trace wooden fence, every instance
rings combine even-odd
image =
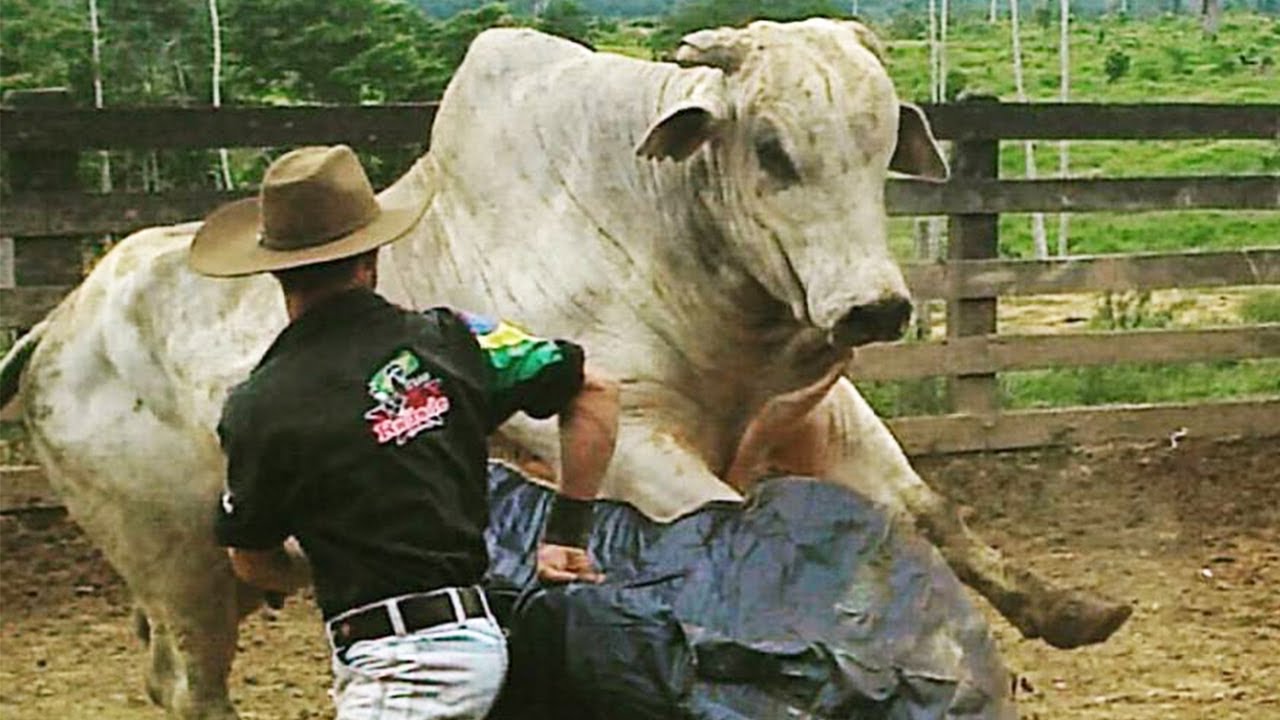
[[[947,300],[947,337],[944,341],[882,344],[859,349],[849,371],[858,380],[896,380],[947,375],[952,413],[946,415],[897,418],[889,423],[910,453],[944,452],[1161,437],[1182,429],[1199,436],[1280,434],[1280,398],[1188,404],[1001,411],[997,373],[1040,368],[1280,357],[1280,324],[1211,329],[1024,336],[996,333],[996,308],[1001,296],[1059,293],[1280,284],[1280,238],[1259,238],[1259,247],[1242,251],[1119,255],[1031,261],[998,259],[998,221],[1000,213],[1183,210],[1280,210],[1280,175],[1006,180],[998,178],[1000,141],[1026,139],[1121,140],[1254,139],[1280,141],[1280,105],[1023,105],[975,102],[925,107],[938,138],[952,141],[953,180],[944,184],[890,180],[886,202],[892,215],[947,215],[950,223],[947,261],[906,266],[908,282],[916,296]],[[35,94],[0,108],[0,148],[6,152],[14,192],[0,199],[0,327],[24,327],[34,322],[64,295],[78,270],[69,236],[127,232],[146,226],[195,219],[236,194],[210,192],[85,194],[74,185],[78,154],[91,149],[244,147],[344,142],[363,148],[412,145],[425,151],[435,107],[431,104],[359,107],[77,109],[60,106],[56,94]]]

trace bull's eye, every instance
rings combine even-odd
[[[774,135],[770,134],[757,140],[755,144],[755,150],[758,162],[764,171],[775,180],[785,185],[789,185],[799,182],[800,178],[798,170],[783,146],[779,138]]]

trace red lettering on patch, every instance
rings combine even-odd
[[[402,445],[424,431],[443,426],[451,404],[449,397],[444,393],[440,379],[432,377],[415,354],[408,350],[402,350],[371,377],[368,384],[368,393],[378,403],[364,414],[378,443],[385,444],[392,442]]]
[[[448,397],[442,395],[428,398],[420,406],[406,406],[396,415],[374,422],[371,427],[378,443],[383,444],[394,441],[402,445],[423,431],[444,425],[444,415],[450,410],[450,402]]]

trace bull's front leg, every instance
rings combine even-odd
[[[709,470],[705,460],[667,427],[637,412],[620,417],[616,449],[601,487],[601,498],[627,501],[652,519],[667,523],[712,501],[740,502],[743,496]],[[518,415],[502,427],[490,448],[497,456],[516,463],[530,478],[556,486],[555,469],[559,467],[559,448],[555,420],[535,420]]]
[[[1057,648],[1071,648],[1104,641],[1122,625],[1132,612],[1130,607],[1057,586],[1007,559],[966,527],[954,503],[928,486],[913,470],[901,448],[851,382],[833,373],[814,385],[771,401],[748,428],[727,478],[740,490],[764,472],[782,472],[815,476],[851,487],[877,502],[912,514],[920,531],[934,543],[961,580],[978,591],[1027,638],[1040,638]]]

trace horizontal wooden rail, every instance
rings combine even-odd
[[[27,237],[82,235],[109,233],[125,234],[147,227],[199,220],[221,204],[253,194],[252,188],[240,192],[208,191],[178,191],[155,194],[135,193],[90,194],[74,192],[27,192],[4,197],[0,203],[0,236]]]
[[[984,214],[1042,212],[1128,212],[1220,209],[1233,210],[1280,210],[1280,175],[1247,176],[1010,180],[956,180],[946,183],[901,180],[890,182],[887,188],[886,205],[891,215]]]
[[[387,105],[351,106],[207,107],[139,107],[0,110],[0,123],[5,129],[0,145],[3,150],[80,150],[87,149],[252,147],[344,142],[365,147],[426,143],[437,106],[434,102]],[[1020,104],[995,102],[924,105],[939,140],[1006,139],[1280,139],[1280,104]]]
[[[1084,445],[1116,442],[1158,440],[1173,444],[1179,436],[1194,438],[1267,437],[1280,435],[1280,397],[1271,399],[1187,404],[1130,405],[1003,412],[993,416],[948,415],[888,419],[888,425],[908,454],[917,455],[990,450],[1006,450],[1057,445]]]
[[[924,298],[976,298],[1082,292],[1117,292],[1189,287],[1214,287],[1265,284],[1280,284],[1280,246],[1226,251],[1103,255],[1043,260],[972,260],[909,264],[903,267],[913,295]]]
[[[1280,210],[1280,176],[1242,176],[1234,177],[1203,177],[989,181],[957,180],[944,184],[905,180],[890,180],[885,204],[892,215],[979,214],[1044,211],[1092,212],[1097,211],[1129,212],[1159,210],[1232,209]],[[7,196],[0,205],[0,236],[29,237],[105,233],[124,233],[144,227],[198,219],[222,202],[248,194],[249,190],[236,193],[213,191],[186,191],[155,194],[132,193],[88,194],[73,192],[20,193]]]
[[[289,146],[304,144],[346,143],[361,147],[416,144],[427,144],[436,108],[436,103],[353,106],[191,107],[124,107],[100,109],[0,109],[0,126],[5,127],[0,148],[6,151],[23,150],[150,149]]]
[[[958,415],[888,419],[888,426],[909,455],[1016,449],[1055,445],[1098,444],[1119,441],[1157,441],[1172,443],[1178,438],[1270,437],[1280,435],[1280,398],[1271,399],[1189,404],[1108,406],[1007,412],[989,417]],[[0,514],[61,508],[61,504],[38,465],[0,468]]]
[[[1050,139],[1101,140],[1262,139],[1280,139],[1280,104],[1213,104],[1179,103],[1105,104],[1095,103],[962,103],[925,106],[935,133],[940,139],[961,140],[993,139],[997,140]]]
[[[987,374],[1004,371],[1065,367],[1083,367],[1129,363],[1171,363],[1280,357],[1280,323],[1251,326],[1188,330],[1150,330],[1042,335],[998,335],[959,337],[929,342],[881,343],[859,348],[848,367],[848,374],[856,381],[878,381],[940,376]]]
[[[22,287],[0,289],[0,329],[32,327],[47,315],[73,288],[65,286],[28,286]]]
[[[1280,247],[1228,251],[1090,256],[1048,260],[976,260],[904,265],[904,269],[912,294],[922,298],[974,298],[1084,292],[1114,292],[1176,288],[1263,285],[1280,285]],[[0,289],[0,327],[28,327],[46,314],[71,289],[62,285]],[[214,192],[215,197],[200,201],[215,204],[226,198]]]

